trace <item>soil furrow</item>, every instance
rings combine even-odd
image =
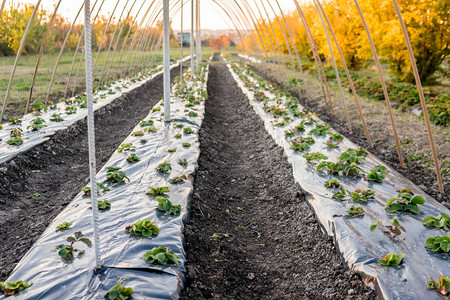
[[[0,240],[0,281],[5,280],[19,261],[54,218],[79,192],[82,187],[88,183],[89,170],[88,164],[87,129],[86,118],[64,130],[58,132],[46,142],[19,156],[7,163],[0,165]],[[122,96],[95,113],[97,167],[100,169],[136,124],[146,116],[155,103],[160,100],[163,93],[163,78],[161,74],[154,79],[140,87]],[[179,74],[179,68],[173,68],[171,74],[172,79]],[[41,196],[33,196],[37,192]]]
[[[293,179],[291,166],[283,155],[283,151],[265,131],[263,123],[255,113],[227,70],[223,64],[211,64],[205,117],[200,133],[200,148],[199,167],[194,186],[190,223],[186,226],[187,262],[187,284],[183,299],[201,299],[205,298],[230,299],[370,299],[375,298],[374,292],[363,284],[359,276],[344,268],[334,246],[331,238],[322,233],[310,209],[300,188]]]

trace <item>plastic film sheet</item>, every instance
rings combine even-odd
[[[76,122],[86,117],[87,113],[87,108],[80,108],[79,105],[68,105],[63,102],[59,102],[53,109],[49,108],[46,112],[42,112],[39,117],[45,120],[45,127],[37,131],[32,131],[27,128],[32,120],[37,117],[33,112],[22,117],[22,124],[15,125],[8,123],[3,124],[3,128],[0,132],[0,164],[5,162],[13,158],[19,154],[27,151],[47,140],[58,131],[65,129]],[[98,102],[94,104],[94,110],[97,110],[107,105],[124,94],[143,85],[162,73],[162,65],[150,71],[151,75],[145,76],[138,76],[137,79],[130,79],[120,80],[112,84],[109,90],[101,90],[95,94],[95,98]],[[10,138],[10,131],[17,128],[23,129],[22,136],[23,144],[19,146],[9,145],[5,142]],[[60,114],[64,121],[58,122],[54,122],[50,121],[53,114]],[[72,114],[68,114],[65,110],[67,106],[75,106],[76,112]],[[179,63],[171,65],[171,68],[177,67]],[[190,55],[182,60],[190,60]]]
[[[111,209],[99,212],[99,220],[102,269],[95,271],[95,261],[94,250],[75,243],[75,247],[86,251],[82,256],[75,255],[72,261],[62,260],[56,252],[51,252],[57,245],[64,244],[67,237],[78,231],[82,232],[85,237],[93,240],[92,217],[90,198],[81,193],[59,214],[18,264],[7,281],[34,281],[32,286],[13,297],[19,299],[103,299],[106,292],[115,285],[119,278],[130,278],[122,284],[134,288],[135,299],[178,299],[184,285],[185,262],[183,224],[188,218],[188,206],[193,188],[193,176],[197,168],[197,160],[200,153],[198,138],[198,134],[204,115],[204,99],[193,107],[186,107],[187,101],[174,97],[171,100],[171,118],[174,122],[164,122],[162,102],[157,103],[154,108],[144,120],[153,120],[157,132],[147,132],[142,136],[129,135],[123,142],[137,147],[132,151],[114,152],[110,159],[97,175],[97,181],[108,186],[111,190],[98,196],[99,201],[106,199],[111,202]],[[159,246],[167,247],[179,257],[180,266],[147,264],[141,257],[148,251]],[[156,209],[158,203],[154,197],[146,194],[150,187],[160,187],[167,186],[171,190],[164,195],[175,205],[181,205],[181,214],[167,215]],[[125,227],[143,219],[155,220],[160,231],[158,235],[151,237],[135,237],[126,232]],[[107,166],[120,167],[131,181],[113,184],[106,183]],[[190,82],[186,80],[185,85],[192,86],[197,97],[201,97],[206,92],[206,80],[202,81]],[[172,171],[168,174],[157,173],[156,166],[165,161],[171,163]],[[167,179],[186,174],[187,180],[180,184],[170,184]],[[72,229],[56,233],[56,226],[64,222],[72,222]],[[126,159],[132,152],[140,158],[138,162],[130,163]],[[143,131],[146,127],[137,125],[132,132]],[[189,126],[194,132],[188,135],[182,130]],[[187,165],[178,164],[180,159],[187,159]],[[189,116],[189,111],[195,111],[197,116]],[[184,125],[184,128],[174,127],[175,123]],[[184,147],[182,143],[190,143],[191,147]],[[173,137],[178,133],[182,134],[181,138]],[[142,139],[148,140],[145,144],[140,143]],[[176,148],[175,152],[167,151]]]
[[[291,139],[285,136],[284,131],[295,128],[302,119],[289,116],[294,120],[285,127],[274,126],[277,119],[263,109],[263,102],[254,101],[254,93],[245,87],[244,83],[228,64],[229,69],[242,91],[247,95],[254,110],[264,122],[266,130],[283,149],[293,168],[293,176],[307,194],[308,201],[321,225],[327,234],[334,237],[336,246],[346,264],[361,275],[366,284],[374,286],[380,298],[389,299],[441,299],[440,295],[434,291],[428,290],[426,282],[431,279],[435,280],[441,275],[449,276],[450,268],[450,254],[433,252],[423,247],[428,237],[448,235],[444,230],[426,228],[422,223],[425,216],[435,216],[443,212],[449,214],[449,210],[426,194],[415,185],[375,156],[369,153],[360,166],[366,175],[374,165],[385,165],[389,172],[382,184],[369,182],[360,177],[340,176],[336,177],[317,171],[316,166],[306,162],[301,153],[291,149]],[[353,205],[360,206],[350,200],[344,202],[332,199],[332,195],[338,190],[325,188],[324,182],[337,178],[350,191],[371,189],[376,191],[375,200],[360,205],[365,209],[364,217],[351,217],[345,212]],[[426,203],[420,206],[421,214],[397,213],[389,213],[384,208],[386,201],[399,193],[395,191],[403,188],[411,188],[416,195],[421,195],[426,199]],[[311,145],[310,152],[320,152],[326,155],[330,161],[336,162],[341,153],[350,148],[360,148],[346,138],[334,149],[325,146],[328,136],[321,137],[307,134],[315,125],[305,126],[304,136],[313,136],[316,142]],[[388,225],[388,217],[395,217],[407,231],[396,238],[389,237],[380,230],[370,232],[370,225],[374,222],[384,220],[383,225]],[[389,253],[405,253],[404,262],[398,267],[385,267],[378,264],[377,260]],[[270,92],[264,92],[271,100],[268,105],[274,104],[281,98]],[[246,74],[253,83],[258,84],[255,79]],[[299,110],[304,109],[299,104]],[[316,118],[319,123],[324,123]]]

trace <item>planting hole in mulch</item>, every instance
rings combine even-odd
[[[0,236],[2,241],[0,245],[0,281],[5,280],[22,257],[50,223],[80,191],[88,182],[89,169],[88,164],[87,129],[86,118],[64,130],[58,132],[46,142],[0,166]],[[160,100],[163,93],[163,78],[162,74],[140,87],[123,95],[95,113],[97,169],[100,169],[140,120],[147,116],[150,109]],[[179,73],[179,68],[173,68],[171,72],[172,81]]]
[[[210,68],[205,118],[200,133],[200,149],[199,167],[194,186],[190,223],[186,226],[187,282],[182,299],[226,298],[233,299],[374,299],[376,294],[362,282],[359,276],[344,268],[333,244],[332,238],[322,233],[300,187],[293,179],[291,166],[283,155],[283,151],[265,131],[263,123],[253,110],[223,63],[213,63]]]

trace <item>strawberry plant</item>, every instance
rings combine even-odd
[[[173,205],[171,201],[167,198],[161,197],[162,196],[158,196],[154,199],[158,202],[158,210],[159,210],[166,213],[167,214],[172,214],[174,215],[181,212],[181,205]]]
[[[98,209],[101,210],[107,210],[111,208],[111,204],[110,201],[109,201],[105,199],[106,200],[100,200],[97,202],[98,206]]]
[[[434,237],[429,237],[426,241],[425,247],[432,250],[432,251],[436,252],[440,251],[448,253],[450,250],[450,236],[438,236]]]
[[[185,126],[181,123],[174,123],[174,128],[182,128]]]
[[[184,180],[188,180],[187,179],[186,175],[181,175],[183,176],[178,176],[168,180],[169,183],[174,184],[179,184],[184,182]]]
[[[359,164],[361,159],[362,160],[366,158],[365,157],[367,154],[367,152],[361,148],[360,149],[356,149],[350,148],[348,150],[341,154],[341,157],[340,155],[339,160],[343,163],[347,163],[349,164],[354,163]]]
[[[404,257],[404,253],[394,254],[393,253],[389,253],[380,259],[378,261],[379,264],[385,266],[390,266],[395,267],[400,265],[401,264]]]
[[[56,227],[56,232],[62,231],[60,232],[65,231],[71,229],[72,223],[67,222],[63,222],[63,223],[57,226]]]
[[[296,132],[290,129],[285,131],[284,132],[286,137],[291,137],[296,135]]]
[[[406,230],[400,223],[397,219],[393,219],[393,221],[391,225],[386,225],[385,224],[384,229],[379,227],[382,225],[382,221],[375,221],[375,222],[371,224],[370,229],[373,233],[378,227],[382,230],[384,234],[394,237],[401,235],[401,231],[406,232]]]
[[[119,151],[117,152],[130,151],[135,151],[136,147],[131,144],[133,143],[124,143],[120,145],[117,150]]]
[[[337,148],[339,143],[338,142],[334,143],[333,141],[329,140],[325,143],[327,146],[327,147],[332,148]]]
[[[152,120],[142,120],[139,124],[141,127],[145,127],[150,126],[154,124],[154,121]]]
[[[198,117],[198,113],[197,113],[194,111],[190,111],[188,114],[189,117]]]
[[[172,149],[168,149],[168,153],[169,152],[171,153],[176,152],[176,148],[170,148]]]
[[[152,132],[154,133],[158,131],[158,130],[155,126],[151,126],[144,129],[145,132]]]
[[[347,192],[345,188],[341,186],[339,189],[339,191],[333,194],[332,198],[335,199],[342,201],[345,200]]]
[[[155,224],[154,226],[155,221],[153,222],[147,219],[142,219],[144,220],[139,220],[135,223],[132,225],[126,227],[125,230],[131,234],[139,236],[149,237],[153,235],[157,235],[159,233],[159,229]]]
[[[342,169],[342,168],[341,164],[328,161],[323,161],[318,165],[316,169],[319,170],[323,169],[321,168],[326,168],[328,174],[333,175],[339,175],[339,173]]]
[[[150,187],[150,191],[149,191],[145,194],[152,195],[156,195],[154,196],[162,195],[170,191],[168,187],[158,187],[156,188]]]
[[[316,127],[309,132],[310,135],[323,136],[325,136],[327,134],[329,127],[328,125],[324,124],[317,124]]]
[[[102,191],[106,192],[111,190],[109,188],[101,183],[97,182],[97,194],[101,194]],[[91,187],[89,186],[85,186],[87,187],[82,188],[82,193],[83,191],[86,196],[90,196],[91,194]]]
[[[187,165],[188,163],[186,159],[179,159],[179,162],[177,162],[181,165]]]
[[[305,130],[305,125],[303,121],[302,122],[294,128],[297,130],[295,131],[300,132],[304,132]]]
[[[306,159],[307,162],[312,162],[314,160],[324,159],[328,159],[328,157],[319,152],[316,152],[312,153],[307,153],[301,156]]]
[[[385,178],[385,176],[387,173],[387,169],[385,166],[381,165],[377,165],[372,168],[370,173],[368,174],[367,175],[367,180],[370,181],[381,183],[382,183]]]
[[[178,261],[179,257],[173,252],[169,251],[168,247],[164,247],[160,246],[162,247],[156,247],[145,253],[142,259],[146,261],[147,263],[152,264],[159,264],[161,265],[174,264],[179,267],[179,263]]]
[[[132,136],[144,136],[144,132],[142,131],[136,131],[132,133]]]
[[[262,92],[257,92],[259,93],[254,93],[254,100],[257,101],[267,101],[270,99]]]
[[[147,142],[147,140],[145,139],[141,139],[140,142],[142,144],[146,144]]]
[[[182,146],[186,148],[192,147],[191,146],[191,144],[189,143],[182,143]]]
[[[351,197],[353,202],[366,202],[371,199],[374,199],[375,191],[373,190],[367,189],[369,190],[362,190],[358,189],[354,191],[356,192],[350,192]]]
[[[281,127],[285,127],[283,126],[289,125],[284,121],[278,122],[278,120],[275,120],[274,122],[274,126]]]
[[[41,115],[39,114],[43,111],[47,111],[47,107],[44,104],[42,99],[38,99],[34,101],[32,105],[32,109],[35,113],[36,116]]]
[[[447,276],[441,275],[442,276],[438,277],[437,281],[431,280],[427,282],[427,285],[429,289],[433,289],[437,292],[444,296],[450,295],[450,280]]]
[[[303,137],[299,136],[299,137],[293,140],[296,142],[301,143],[305,143],[310,144],[315,143],[315,142],[314,138],[310,137]]]
[[[178,133],[174,135],[174,138],[178,138],[177,139],[182,137],[183,136],[179,133]]]
[[[141,160],[140,159],[136,154],[132,153],[133,154],[129,154],[131,155],[127,157],[127,161],[131,163],[137,162]]]
[[[51,115],[50,121],[55,122],[61,122],[65,120],[61,117],[61,113],[55,113]]]
[[[191,127],[185,127],[184,129],[183,127],[183,131],[185,134],[189,134],[193,133],[193,131]]]
[[[172,169],[171,164],[166,161],[162,163],[157,166],[156,171],[160,173],[169,173]]]
[[[426,226],[432,226],[437,228],[441,228],[447,231],[450,231],[450,216],[445,213],[440,213],[439,215],[435,217],[431,216],[427,216],[423,221],[423,224]]]
[[[55,252],[57,251],[59,256],[65,259],[73,257],[74,252],[78,252],[78,255],[82,255],[85,251],[84,250],[76,249],[73,245],[78,242],[84,243],[86,246],[91,247],[92,245],[91,241],[87,238],[83,238],[83,236],[82,232],[75,232],[73,236],[66,237],[66,241],[70,243],[70,245],[62,244],[55,247],[52,251]]]
[[[19,117],[13,117],[9,118],[9,120],[10,124],[17,125],[22,124],[22,119]]]
[[[107,172],[108,171],[106,175],[107,180],[110,181],[118,183],[123,182],[126,178],[129,182],[131,180],[127,177],[125,172],[120,170],[122,168],[118,167],[106,167]]]
[[[385,205],[385,209],[390,212],[407,211],[418,214],[420,213],[418,206],[419,204],[423,205],[425,203],[425,199],[421,196],[413,196],[414,194],[411,189],[403,189],[398,191],[397,189],[398,195],[389,199]]]
[[[15,138],[9,139],[5,142],[10,145],[19,146],[23,144],[23,139],[19,136],[17,137],[13,137]]]
[[[307,151],[311,148],[310,147],[306,142],[299,143],[294,141],[291,146],[290,148],[292,149],[300,152]]]
[[[114,286],[106,293],[104,298],[108,299],[109,300],[126,300],[130,298],[134,292],[132,288],[130,287],[122,287],[122,284],[124,280],[129,280],[128,278],[122,279],[123,278],[119,279],[116,285]]]
[[[71,114],[75,114],[77,110],[77,107],[75,106],[68,106],[65,108],[66,114],[70,115]]]
[[[43,125],[44,122],[45,124],[45,120],[39,117],[36,117],[36,118],[30,121],[30,125],[26,128],[29,129],[31,128],[32,131],[37,131],[45,127],[47,127],[47,125]]]
[[[336,179],[334,179],[330,181],[326,181],[324,185],[327,188],[336,188],[340,187],[340,182]]]
[[[25,289],[29,287],[34,283],[32,282],[30,282],[28,283],[24,281],[20,280],[21,281],[11,282],[0,282],[0,292],[2,292],[6,295],[8,296],[16,294]]]
[[[154,112],[161,111],[161,107],[159,105],[158,107],[154,107],[152,108],[152,112]]]
[[[330,135],[330,140],[333,141],[334,141],[338,143],[342,142],[342,141],[344,138],[341,134],[337,133],[327,132],[328,135]]]
[[[354,216],[360,216],[364,215],[364,208],[360,206],[357,207],[353,206],[352,206],[349,208],[350,209],[346,211],[349,215]]]

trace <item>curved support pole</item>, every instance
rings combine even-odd
[[[414,54],[405,23],[400,10],[397,0],[392,0],[401,26],[407,48],[415,79],[417,88],[419,95],[423,114],[426,125],[427,131],[428,136],[433,158],[435,169],[437,179],[440,192],[444,193],[438,158],[437,155],[432,134],[432,131],[430,123],[426,104],[422,86],[421,81],[417,67]]]
[[[5,97],[2,108],[2,110],[0,118],[0,123],[3,122],[3,118],[6,108],[6,104],[9,98],[9,97],[11,90],[12,84],[19,59],[20,59],[21,53],[25,44],[26,38],[30,28],[33,20],[41,2],[41,0],[38,0],[31,15],[24,33],[21,42],[15,60],[11,73]]]
[[[359,4],[358,0],[354,0],[355,4],[357,8],[369,40],[374,57],[375,64],[380,78],[388,112],[391,124],[393,129],[393,133],[397,149],[398,156],[401,167],[404,168],[405,166],[401,149],[400,145],[400,141],[398,135],[390,102],[389,96],[383,74],[381,66],[377,52],[371,35],[367,24]]]
[[[56,73],[61,57],[66,45],[71,32],[72,31],[76,21],[82,10],[84,5],[84,2],[83,2],[67,33],[64,41],[56,61],[55,66],[54,66],[52,75],[48,88],[46,99],[44,104],[47,105],[51,92],[53,86],[54,80]]]
[[[6,0],[3,0],[2,3],[2,4],[0,8],[0,20],[2,20],[1,17],[3,11],[6,3]]]
[[[336,78],[338,85],[340,93],[340,97],[344,107],[346,119],[349,132],[352,133],[352,130],[347,105],[345,99],[341,81],[337,66],[336,60],[335,59],[333,50],[327,29],[321,13],[319,8],[317,5],[316,0],[313,0],[313,2],[319,15],[325,34],[327,41],[328,46],[330,50],[330,54],[332,61]]]
[[[339,53],[346,75],[348,81],[350,86],[350,89],[355,100],[355,101],[365,133],[370,148],[373,148],[373,144],[369,133],[364,115],[362,111],[361,105],[357,95],[353,80],[352,79],[342,51],[336,37],[335,33],[326,13],[325,12],[320,2],[317,1],[319,7],[327,23],[329,29],[333,37],[334,41]]]
[[[30,103],[32,98],[34,86],[41,59],[43,54],[44,50],[50,30],[53,26],[53,23],[57,12],[61,2],[61,0],[59,0],[55,8],[52,16],[48,23],[47,28],[47,30],[42,40],[36,64],[35,69],[33,76],[28,98],[24,114],[26,115],[28,112]]]
[[[284,65],[284,60],[281,51],[279,42],[274,30],[273,25],[271,21],[268,13],[264,5],[263,0],[260,0],[261,4],[266,15],[269,23],[269,26],[271,30],[273,37],[274,40],[276,45],[279,58],[280,59],[282,64]],[[270,34],[268,31],[268,35],[270,36]]]
[[[260,24],[261,31],[266,40],[266,41],[269,40],[270,41],[270,45],[268,42],[269,48],[271,51],[271,55],[275,57],[277,56],[274,45],[272,39],[272,38],[270,35],[264,19],[262,14],[256,1],[258,0],[254,0],[254,2],[259,13],[261,20],[263,27],[264,25],[265,31],[263,30]],[[267,34],[268,39],[266,37]],[[277,63],[279,63],[278,61]]]

